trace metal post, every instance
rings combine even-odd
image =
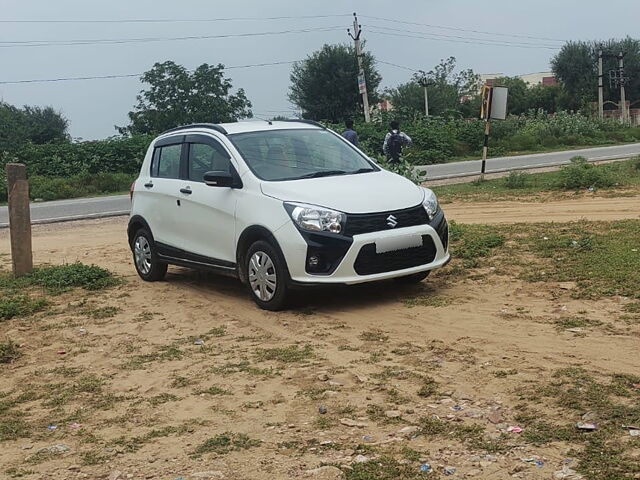
[[[598,55],[598,114],[600,119],[603,119],[604,115],[603,110],[603,54],[602,50],[599,50]]]
[[[362,31],[361,27],[358,23],[356,14],[354,11],[354,22],[353,24],[354,34],[348,33],[354,41],[358,64],[359,72],[359,77],[358,82],[360,87],[360,91],[362,95],[365,119],[366,124],[370,122],[370,115],[368,98],[366,86],[366,80],[363,62],[363,57],[360,38]],[[361,84],[361,78],[362,80],[362,87]]]
[[[33,268],[31,228],[29,200],[29,191],[28,182],[26,176],[26,168],[24,164],[13,163],[5,164],[8,189],[8,202],[10,237],[13,272],[16,277],[31,273]]]
[[[482,155],[482,161],[480,181],[484,180],[484,177],[486,169],[486,163],[488,151],[489,136],[490,130],[490,120],[488,117],[485,121],[484,139]]]

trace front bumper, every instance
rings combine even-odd
[[[356,235],[349,238],[350,244],[341,260],[335,264],[329,274],[310,274],[307,270],[308,251],[309,244],[293,223],[289,222],[276,232],[276,238],[281,246],[287,263],[292,282],[299,285],[326,284],[356,284],[399,277],[436,269],[445,265],[451,259],[448,250],[448,227],[443,213],[439,212],[431,223],[402,228],[392,229]],[[422,235],[424,248],[403,250],[386,254],[375,255],[375,240]],[[405,267],[408,263],[412,266]]]

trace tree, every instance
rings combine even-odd
[[[632,101],[640,100],[640,41],[628,37],[621,40],[569,42],[565,44],[557,55],[551,61],[552,70],[563,86],[566,94],[560,96],[560,101],[562,108],[576,110],[585,107],[591,102],[596,102],[598,93],[597,74],[598,52],[601,48],[606,55],[610,55],[603,60],[604,83],[604,99],[619,102],[619,87],[615,86],[611,90],[608,79],[608,72],[617,69],[619,61],[615,57],[619,52],[624,52],[624,58],[625,72],[629,82],[626,86],[627,99]]]
[[[431,71],[415,74],[409,82],[400,85],[393,89],[388,89],[386,92],[395,108],[401,116],[412,116],[425,113],[424,102],[424,89],[421,85],[425,80],[428,86],[429,114],[444,116],[461,116],[466,103],[470,102],[472,98],[478,96],[479,78],[472,70],[465,70],[455,74],[456,61],[454,57],[443,60]]]
[[[68,121],[61,113],[56,111],[51,107],[24,106],[22,109],[0,101],[0,150],[13,150],[29,142],[36,144],[55,143],[60,143],[70,140],[67,132]]]
[[[336,123],[347,117],[360,115],[363,110],[361,94],[358,89],[358,65],[354,47],[348,45],[339,44],[335,45],[325,45],[302,61],[295,63],[290,76],[291,83],[288,99],[302,110],[304,118],[316,120],[327,120]],[[381,81],[381,77],[375,68],[375,57],[369,52],[364,52],[363,57],[363,64],[369,99],[372,103],[378,101],[377,89]]]
[[[150,85],[141,91],[137,98],[138,103],[128,115],[131,123],[126,127],[116,127],[121,134],[155,134],[173,127],[190,123],[207,122],[219,123],[236,121],[240,119],[252,117],[251,104],[242,88],[238,89],[235,95],[230,93],[232,86],[231,80],[224,77],[224,65],[211,66],[205,63],[192,72],[171,61],[155,64],[155,66],[141,76],[141,81]]]

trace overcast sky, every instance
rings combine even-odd
[[[502,73],[510,75],[547,71],[559,40],[621,37],[636,34],[640,10],[640,0],[611,0],[605,3],[588,0],[495,0],[488,2],[472,0],[327,0],[320,2],[297,0],[138,0],[98,2],[94,0],[0,0],[0,20],[57,20],[210,19],[236,17],[319,16],[315,18],[296,19],[158,23],[2,23],[0,34],[0,81],[130,74],[145,72],[156,62],[172,60],[191,69],[203,63],[232,66],[303,59],[324,44],[349,41],[346,31],[352,21],[348,16],[318,17],[358,12],[368,47],[379,60],[413,68],[430,69],[442,58],[455,55],[459,68],[471,68],[477,73]],[[70,135],[86,139],[102,138],[115,134],[114,125],[124,125],[141,87],[138,77],[48,83],[0,84],[0,99],[15,105],[52,105],[70,119]],[[228,70],[234,86],[244,88],[258,118],[285,115],[293,108],[286,99],[291,65]],[[321,27],[334,28],[326,31],[260,36],[102,45],[9,46],[8,42],[201,36],[308,29]],[[384,64],[378,64],[384,86],[393,86],[408,79],[412,72]],[[485,44],[505,41],[509,46]],[[390,20],[421,24],[395,23]]]

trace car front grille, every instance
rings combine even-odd
[[[413,267],[430,263],[434,260],[436,253],[436,248],[430,235],[423,235],[423,246],[416,247],[378,254],[374,243],[364,245],[361,249],[354,264],[354,269],[358,275],[368,275],[395,271]]]
[[[344,234],[349,236],[380,231],[389,230],[393,228],[401,228],[425,224],[429,222],[427,215],[422,205],[406,209],[370,214],[348,214]],[[396,225],[393,227],[388,224],[388,219],[392,214],[395,219]]]

